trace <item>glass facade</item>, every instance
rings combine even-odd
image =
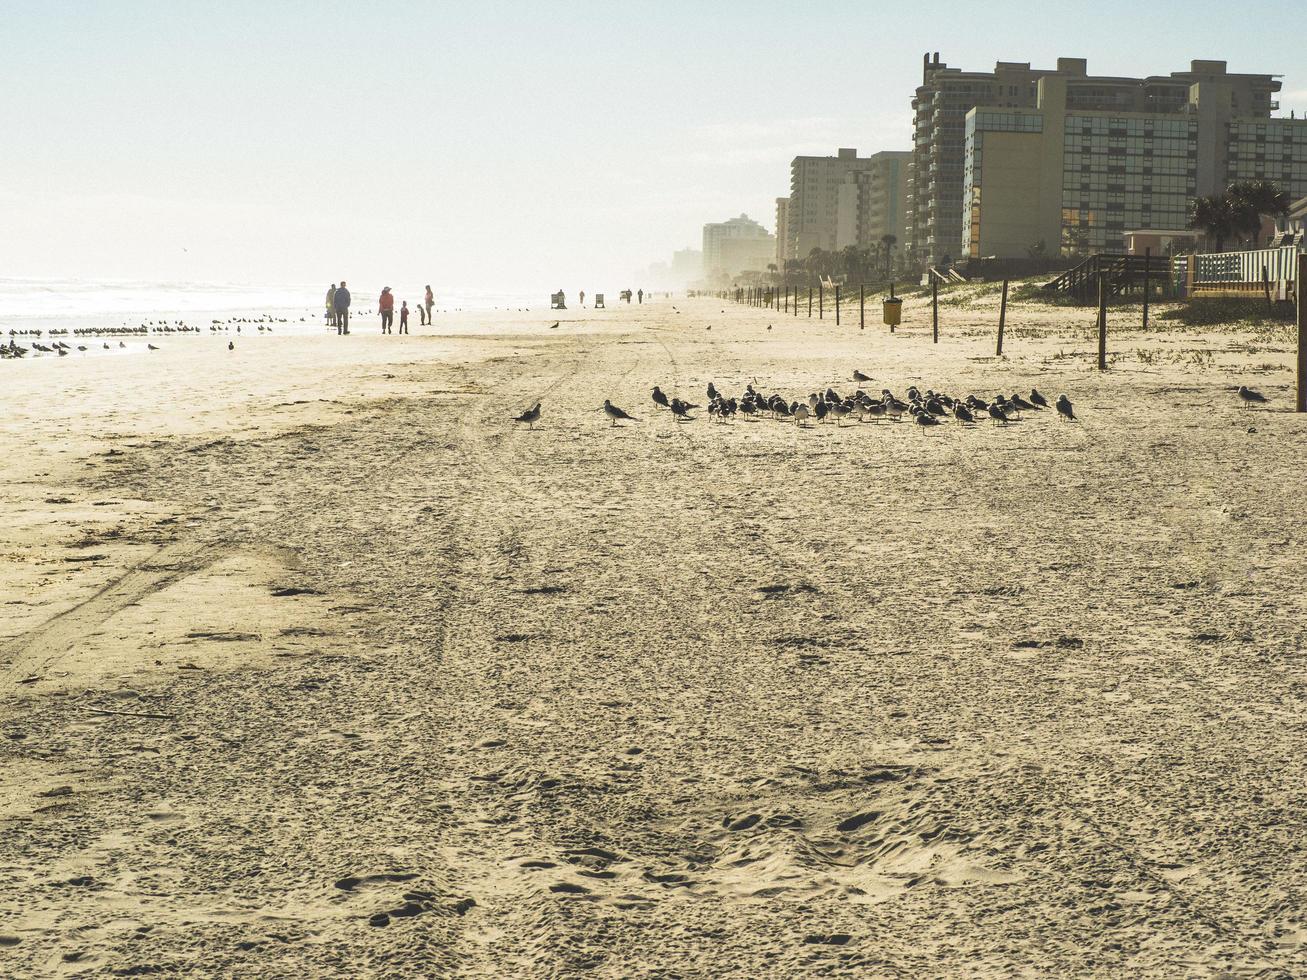
[[[1189,203],[1196,195],[1197,169],[1197,121],[1183,116],[1121,116],[1074,114],[1064,117],[1061,252],[1068,256],[1125,251],[1124,231],[1143,228],[1186,229]]]
[[[1295,200],[1307,196],[1307,120],[1287,119],[1256,119],[1230,122],[1227,131],[1227,182],[1265,179],[1274,181]]]

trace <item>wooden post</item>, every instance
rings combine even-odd
[[[1307,254],[1299,254],[1295,291],[1296,297],[1298,342],[1296,384],[1296,411],[1300,413],[1307,412]]]
[[[1151,247],[1145,249],[1145,264],[1143,288],[1142,329],[1146,331],[1148,327],[1150,304],[1151,276]]]
[[[1003,352],[1003,344],[1009,287],[1009,281],[1006,277],[1003,281],[996,350],[996,356],[1001,356]]]
[[[818,293],[818,299],[819,305],[818,309],[819,319],[824,319],[824,283],[819,282]]]
[[[938,343],[939,335],[938,294],[938,279],[932,272],[931,277],[932,297],[933,343]]]
[[[1262,269],[1263,287],[1265,297],[1269,311],[1273,311],[1274,307],[1271,294],[1269,272],[1267,265],[1264,264]]]
[[[811,287],[809,287],[808,294],[808,309],[807,313],[809,318],[811,318],[812,312],[812,308],[813,292]]]
[[[1098,274],[1099,305],[1098,312],[1098,370],[1105,370],[1107,366],[1106,344],[1107,330],[1107,282],[1106,273],[1100,270]]]
[[[783,312],[788,313],[789,311],[789,294],[790,288],[787,284],[784,288],[784,299],[783,297],[784,308]]]
[[[840,313],[841,291],[841,287],[838,283],[835,288],[835,311],[836,325],[840,326]]]
[[[860,329],[865,329],[865,284],[860,284],[859,289],[859,317]]]
[[[895,293],[895,283],[891,280],[889,294],[891,299],[896,298]],[[895,333],[896,329],[895,325],[891,324],[890,329],[891,334]]]

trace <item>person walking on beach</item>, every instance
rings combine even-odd
[[[334,302],[337,287],[334,283],[329,285],[326,295],[326,309],[329,324],[333,326],[337,325],[337,317]]]
[[[579,292],[579,303],[580,307],[584,308],[585,293],[584,289]]]
[[[425,288],[425,294],[423,304],[423,308],[425,312],[425,317],[424,324],[429,325],[432,321],[432,308],[434,304],[434,297],[432,287],[428,284]]]
[[[408,327],[409,309],[405,300],[401,305],[400,316],[400,323],[399,334],[409,334]]]
[[[642,288],[638,290],[638,303],[642,306],[644,292]]]
[[[333,298],[333,304],[336,317],[336,324],[339,335],[349,335],[349,310],[351,298],[346,282],[342,280],[336,289]]]
[[[391,287],[387,286],[383,289],[378,301],[378,308],[381,316],[382,334],[392,333],[394,313],[394,299]]]

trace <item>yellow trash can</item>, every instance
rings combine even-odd
[[[901,324],[902,298],[892,297],[883,300],[883,317],[884,323],[892,327]]]

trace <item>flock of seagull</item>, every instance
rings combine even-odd
[[[1001,426],[1023,419],[1025,413],[1040,412],[1052,408],[1061,421],[1077,421],[1073,404],[1065,393],[1051,403],[1035,388],[1028,396],[999,394],[988,401],[970,393],[963,398],[914,386],[907,388],[905,401],[886,388],[876,397],[860,388],[845,396],[832,389],[810,393],[804,401],[791,400],[778,393],[766,394],[749,384],[740,397],[726,396],[711,381],[706,388],[707,413],[713,420],[726,421],[740,415],[751,421],[766,417],[776,420],[791,420],[801,428],[814,423],[833,422],[838,425],[849,419],[858,422],[901,422],[905,414],[922,429],[942,424],[950,418],[963,425],[972,425],[986,418]],[[651,397],[657,411],[668,411],[679,422],[692,422],[703,405],[669,396],[655,385]],[[606,399],[601,409],[613,425],[642,421]],[[532,428],[541,416],[541,402],[512,420]],[[871,378],[855,370],[854,381],[867,381]]]

